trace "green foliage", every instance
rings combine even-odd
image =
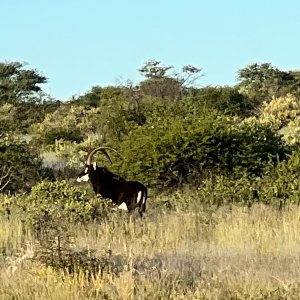
[[[167,72],[174,67],[172,66],[161,66],[159,61],[154,60],[150,60],[146,62],[145,62],[143,66],[139,69],[140,73],[146,77],[147,78],[162,78],[167,76]]]
[[[294,153],[288,160],[278,163],[275,167],[272,163],[265,167],[264,172],[261,177],[253,176],[249,176],[246,174],[239,178],[235,178],[226,176],[219,176],[208,178],[201,185],[191,201],[196,202],[201,202],[198,204],[204,204],[220,206],[231,204],[239,204],[251,206],[255,203],[261,203],[269,205],[274,205],[281,209],[287,204],[300,204],[300,181],[299,177],[300,165],[300,153]]]
[[[201,181],[207,172],[212,171],[225,174],[235,171],[239,173],[248,172],[254,174],[260,174],[264,166],[270,159],[274,161],[285,159],[288,150],[278,134],[269,127],[261,124],[248,124],[237,119],[219,115],[215,112],[207,111],[197,118],[187,115],[183,118],[179,117],[166,117],[162,119],[158,119],[152,123],[137,128],[119,145],[120,151],[125,158],[119,167],[126,176],[132,178],[137,178],[151,186],[174,186],[193,181],[195,183]]]
[[[0,106],[0,133],[6,132],[10,132],[15,131],[15,130],[17,126],[16,121],[17,109],[14,105],[7,103],[4,104]]]
[[[42,140],[45,145],[54,144],[56,140],[62,140],[66,141],[79,142],[83,140],[83,138],[81,134],[80,129],[76,128],[64,129],[66,128],[52,128],[44,133],[41,137]]]
[[[299,146],[299,131],[300,129],[299,124],[300,118],[299,120],[300,108],[299,99],[293,95],[289,94],[283,97],[274,98],[269,102],[263,102],[257,111],[255,117],[253,116],[245,119],[244,121],[255,124],[258,123],[267,125],[273,128],[273,130],[278,132],[282,135],[285,142],[289,145],[295,148]]]
[[[103,104],[103,102],[113,100],[111,99],[116,99],[123,98],[124,96],[124,88],[120,87],[110,86],[106,87],[94,86],[93,88],[84,95],[77,98],[73,98],[70,102],[72,104],[77,105],[81,105],[87,107],[91,107],[96,108]]]
[[[293,148],[298,149],[299,149],[300,143],[300,119],[298,118],[296,118],[296,119],[289,122],[286,127],[283,128],[279,131],[282,133],[285,140],[289,145],[293,146]]]
[[[43,121],[46,114],[54,112],[61,104],[59,101],[54,101],[50,99],[44,99],[43,101],[29,102],[20,103],[16,107],[16,121],[17,130],[22,133],[26,133],[30,132],[30,127],[35,124]]]
[[[115,147],[124,156],[124,161],[114,165],[116,170],[129,178],[139,179],[149,185],[174,187],[189,183],[196,185],[210,174],[233,175],[238,178],[245,172],[259,176],[266,163],[280,161],[286,158],[289,148],[285,145],[272,122],[262,122],[263,116],[242,119],[253,112],[256,104],[252,96],[241,92],[237,88],[225,87],[187,88],[189,81],[199,76],[201,70],[191,66],[184,66],[181,73],[169,74],[173,66],[162,66],[158,61],[149,61],[139,70],[147,79],[135,87],[94,87],[85,95],[73,99],[68,103],[60,104],[56,110],[44,108],[40,111],[48,112],[40,123],[36,123],[37,118],[34,114],[37,103],[29,102],[23,103],[28,109],[29,113],[26,117],[26,125],[34,123],[31,129],[35,136],[35,145],[50,145],[49,149],[53,150],[67,161],[69,165],[77,166],[81,157],[94,146],[107,145]],[[267,64],[250,66],[240,71],[241,88],[250,86],[253,92],[256,88],[252,84],[260,84],[263,88],[258,93],[274,91],[276,85],[289,85],[298,76],[292,72],[282,72]],[[10,121],[19,114],[19,107],[3,107]],[[285,119],[292,114],[278,111],[274,113],[286,126]],[[270,113],[265,107],[264,111],[273,116],[273,109]],[[297,115],[296,109],[293,118]]]
[[[22,133],[27,132],[29,127],[34,123],[42,121],[46,112],[59,105],[58,101],[54,101],[42,91],[40,85],[47,82],[46,78],[36,70],[28,69],[20,62],[5,62],[0,64],[0,104],[2,107],[0,113],[0,132],[6,132],[17,131]]]
[[[23,191],[27,191],[38,181],[46,175],[45,171],[42,166],[42,162],[37,153],[32,149],[31,149],[27,143],[20,140],[13,136],[4,135],[0,137],[0,166],[1,164],[0,173],[0,191],[13,193]]]
[[[81,142],[83,138],[96,140],[100,143],[104,143],[108,140],[120,140],[134,127],[139,123],[145,122],[145,118],[142,113],[136,109],[130,107],[130,103],[121,96],[120,90],[111,88],[111,90],[105,89],[101,90],[103,93],[99,107],[95,107],[79,105],[82,101],[78,99],[79,103],[74,102],[61,105],[57,110],[46,115],[44,121],[31,127],[33,132],[42,136],[40,138],[45,145],[54,144],[55,140],[62,139],[69,141]],[[113,98],[108,98],[110,94]]]
[[[50,225],[57,224],[62,220],[65,222],[76,222],[80,221],[85,222],[106,217],[112,207],[109,201],[88,195],[86,192],[79,187],[73,185],[66,181],[54,181],[56,182],[43,181],[32,188],[31,194],[27,197],[25,197],[19,202],[26,212],[28,220],[34,225],[36,229],[43,229]]]
[[[201,206],[214,208],[228,205],[237,204],[244,206],[250,206],[259,201],[259,193],[263,187],[260,177],[250,176],[245,172],[241,177],[237,178],[233,178],[232,176],[227,176],[221,175],[215,176],[211,176],[205,179],[198,188],[197,191],[194,191],[190,200],[187,206],[190,208],[195,206],[199,208]],[[180,203],[176,205],[180,207]]]
[[[126,119],[128,122],[132,122],[136,124],[140,125],[140,126],[145,124],[147,120],[145,113],[142,110],[138,109],[130,109],[125,113]]]
[[[32,127],[32,132],[39,135],[37,142],[41,142],[45,145],[54,144],[56,140],[60,140],[71,141],[79,142],[83,140],[84,133],[80,129],[80,125],[84,120],[86,112],[84,107],[72,105],[64,104],[58,107],[54,112],[47,113],[44,119],[41,123],[35,124]]]
[[[182,94],[182,83],[176,79],[169,77],[164,77],[162,78],[151,78],[141,82],[140,86],[141,94],[149,96],[154,97],[165,100],[166,99],[177,100],[181,98]]]
[[[33,125],[33,133],[44,133],[53,129],[54,128],[58,128],[71,129],[75,127],[84,117],[85,111],[84,107],[80,106],[76,106],[68,104],[62,104],[53,112],[46,114],[45,119],[41,123]]]
[[[279,205],[290,204],[290,203],[300,205],[300,181],[299,177],[300,165],[300,152],[294,152],[288,159],[280,163],[275,167],[271,165],[264,169],[264,174],[261,180],[261,188],[259,192],[259,200],[264,203],[269,204],[275,203],[279,203]]]
[[[206,87],[199,89],[191,89],[190,92],[193,101],[197,102],[204,107],[208,109],[215,109],[225,114],[236,115],[247,115],[253,108],[253,104],[247,96],[240,93],[237,88],[227,87]]]
[[[139,86],[141,94],[165,100],[167,99],[172,100],[178,100],[182,97],[184,88],[192,84],[195,84],[197,80],[201,77],[201,70],[191,65],[183,66],[181,73],[174,73],[170,75],[168,73],[174,66],[162,66],[160,62],[155,60],[149,60],[139,69],[140,73],[147,78],[146,80],[141,82]]]
[[[288,72],[282,71],[274,67],[269,63],[265,63],[261,64],[253,64],[246,67],[242,69],[238,72],[238,78],[240,81],[239,87],[241,92],[247,95],[254,100],[259,104],[263,101],[268,101],[272,99],[272,97],[277,97],[284,96],[289,93],[299,95],[300,90],[300,86],[299,73],[291,71]]]
[[[281,135],[270,126],[256,122],[247,122],[243,121],[237,126],[233,125],[232,129],[233,137],[232,142],[230,142],[230,152],[234,154],[232,158],[232,162],[234,166],[235,171],[244,169],[256,175],[260,175],[265,165],[269,161],[273,163],[284,160],[290,152],[291,150],[285,143],[282,138]]]
[[[11,103],[16,104],[25,101],[30,101],[36,98],[38,93],[42,91],[39,85],[40,84],[46,83],[46,77],[42,76],[36,70],[32,70],[24,69],[24,64],[17,62],[7,62],[5,63],[0,63],[0,104],[7,103]]]
[[[262,123],[268,123],[273,125],[280,129],[287,125],[291,121],[298,119],[300,111],[300,104],[298,98],[290,94],[283,97],[274,98],[269,102],[264,102],[261,106],[258,112],[258,117]]]

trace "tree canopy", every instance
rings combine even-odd
[[[300,79],[299,72],[293,71],[283,71],[273,66],[269,63],[265,63],[259,64],[255,63],[248,66],[238,71],[238,76],[239,84],[241,92],[244,93],[253,98],[256,98],[259,102],[266,101],[270,101],[274,97],[278,97],[283,96],[289,93],[295,94],[299,96],[300,90]]]
[[[28,69],[24,68],[24,64],[17,62],[9,62],[5,63],[0,63],[0,103],[10,103],[14,104],[22,102],[36,100],[38,95],[38,93],[42,91],[42,89],[39,85],[47,82],[46,77],[42,75],[36,70]]]
[[[297,136],[300,131],[299,106],[299,74],[295,71],[282,71],[269,64],[254,64],[239,70],[239,83],[234,86],[212,86],[198,87],[198,81],[202,75],[202,69],[186,64],[179,73],[171,66],[166,66],[155,60],[146,62],[139,70],[145,79],[138,83],[115,86],[94,86],[84,94],[63,102],[55,101],[43,94],[42,85],[47,79],[37,71],[27,68],[20,62],[0,64],[0,134],[4,132],[6,138],[3,142],[3,163],[8,156],[21,169],[32,169],[33,177],[28,181],[35,182],[42,171],[40,155],[45,151],[53,151],[56,155],[64,158],[71,171],[67,174],[74,174],[86,152],[93,147],[105,145],[119,149],[124,157],[124,161],[117,160],[111,167],[114,171],[127,177],[140,179],[151,187],[175,187],[184,184],[197,184],[207,177],[220,175],[240,177],[244,174],[260,177],[268,163],[273,165],[288,158],[291,151],[297,151],[300,144]],[[17,186],[17,180],[4,183],[9,176],[20,177],[23,183],[27,175],[20,174],[9,164],[3,164],[0,177],[5,185],[5,190],[28,189],[22,185]],[[29,132],[33,138],[29,144],[18,141],[12,137]]]

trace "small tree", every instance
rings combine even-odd
[[[140,83],[140,89],[142,94],[148,95],[162,99],[168,98],[174,100],[179,100],[182,96],[183,88],[195,83],[201,76],[201,70],[193,66],[189,65],[183,67],[181,73],[169,74],[169,71],[173,69],[173,66],[162,66],[160,62],[155,60],[148,60],[139,70],[140,73],[148,79]]]
[[[9,119],[9,115],[14,115],[13,124],[9,122],[4,125],[0,124],[0,130],[5,126],[4,131],[10,131],[27,132],[31,124],[41,121],[47,111],[55,109],[59,105],[59,101],[54,101],[50,96],[45,94],[42,90],[41,85],[47,82],[46,78],[36,70],[28,69],[25,68],[24,64],[17,62],[7,62],[3,63],[0,63],[0,106],[3,106],[1,111],[4,107],[9,114],[5,117]],[[6,115],[4,111],[1,115]]]
[[[38,93],[42,91],[41,87],[39,85],[47,82],[46,77],[38,73],[38,71],[25,69],[23,64],[19,62],[7,62],[3,63],[0,63],[0,104],[6,103],[10,103],[14,104],[26,101],[30,101],[38,99]]]
[[[263,101],[269,101],[274,97],[278,97],[286,95],[288,93],[299,94],[300,90],[300,81],[299,72],[294,72],[290,71],[286,72],[274,67],[269,63],[264,63],[262,64],[253,64],[246,67],[242,69],[238,72],[238,76],[240,91],[244,93],[254,99],[259,103]]]

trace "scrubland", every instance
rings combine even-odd
[[[105,220],[97,222],[65,224],[63,233],[48,232],[37,236],[30,227],[23,222],[19,212],[13,212],[8,216],[1,217],[0,234],[1,263],[0,282],[0,299],[300,299],[300,258],[299,254],[300,236],[300,207],[290,205],[281,210],[273,207],[258,204],[248,208],[236,205],[219,208],[202,208],[186,210],[176,210],[156,209],[155,202],[163,199],[149,199],[150,206],[147,215],[142,219],[134,215],[130,217],[125,213],[117,212]]]
[[[299,227],[300,219],[300,71],[283,71],[267,63],[249,65],[238,71],[237,84],[233,86],[202,86],[199,80],[202,76],[202,69],[187,64],[180,73],[156,60],[150,60],[138,69],[144,79],[138,83],[129,82],[116,86],[94,86],[84,94],[62,101],[45,92],[41,86],[48,81],[45,76],[19,62],[0,62],[0,202],[0,299],[114,299],[300,299]],[[129,180],[139,180],[149,189],[148,209],[144,219],[116,210],[111,203],[95,196],[89,185],[77,185],[75,181],[89,152],[100,146],[113,148],[111,162],[99,153],[93,157],[94,162]]]

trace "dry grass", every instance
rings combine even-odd
[[[27,243],[33,243],[34,238],[33,237],[31,231],[24,227],[23,223],[21,222],[19,217],[13,214],[9,217],[4,217],[0,215],[0,261],[12,255],[16,251],[21,248]]]
[[[83,269],[73,274],[69,274],[61,270],[55,270],[33,259],[33,253],[40,251],[38,245],[28,230],[24,230],[23,224],[16,218],[0,221],[0,245],[5,249],[1,265],[0,278],[0,299],[300,299],[300,258],[299,254],[300,238],[300,207],[291,207],[281,212],[269,207],[257,205],[250,209],[235,207],[229,210],[224,208],[215,212],[201,211],[197,213],[177,212],[150,214],[144,219],[129,218],[124,214],[121,219],[115,217],[101,224],[76,225],[69,228],[73,235],[72,250],[79,253],[86,248],[95,259],[109,258],[113,263],[101,273],[89,273]]]

